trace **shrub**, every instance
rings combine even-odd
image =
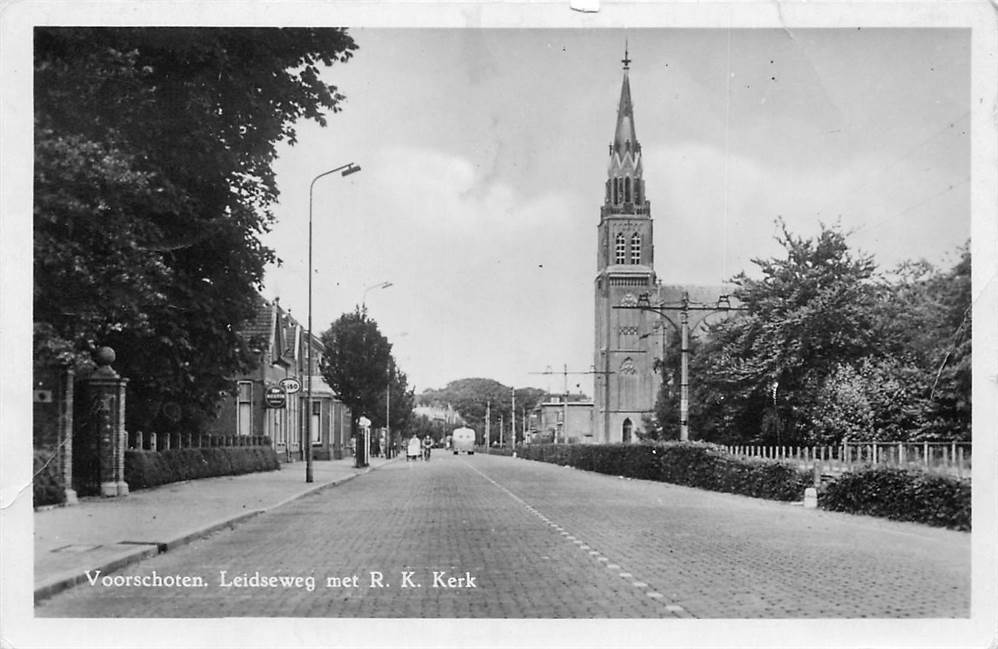
[[[173,449],[159,451],[125,450],[125,480],[131,489],[141,489],[179,481],[226,475],[234,475],[252,472],[276,470],[280,466],[275,450],[269,446],[250,447],[212,447]]]
[[[65,500],[65,482],[61,471],[57,451],[50,448],[34,449],[33,462],[33,505],[37,507],[47,505],[62,504]]]
[[[825,510],[872,515],[896,520],[917,522],[965,531],[971,529],[971,480],[933,473],[888,466],[872,466],[856,471],[845,473],[828,485],[819,495],[819,505]]]
[[[652,444],[579,445],[529,445],[520,452],[524,458],[566,465],[607,474],[660,481],[711,490],[786,501],[801,500],[805,489],[811,484],[811,474],[792,465],[769,459],[733,457],[714,445],[694,442],[663,442]]]

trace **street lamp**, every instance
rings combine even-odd
[[[308,295],[307,377],[307,421],[305,447],[304,451],[306,466],[305,482],[311,484],[314,480],[312,460],[312,376],[312,278],[313,273],[312,264],[313,218],[313,192],[316,181],[325,176],[338,172],[344,177],[360,171],[360,167],[351,162],[320,174],[313,178],[310,184],[309,193],[308,248]]]
[[[385,281],[366,287],[363,292],[362,297],[362,306],[366,306],[366,295],[370,290],[375,289],[386,289],[394,285],[389,281]]]

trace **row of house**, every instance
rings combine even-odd
[[[319,372],[324,352],[323,345],[317,336],[311,335],[277,300],[269,301],[259,295],[256,313],[241,333],[259,360],[248,373],[234,377],[233,394],[223,399],[218,417],[212,424],[212,432],[222,435],[268,436],[282,461],[292,461],[304,459],[304,443],[310,429],[307,411],[308,348],[311,344],[312,378],[311,438],[312,456],[316,459],[339,459],[351,453],[351,411],[336,397]],[[278,404],[283,394],[283,405]]]

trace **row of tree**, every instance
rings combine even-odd
[[[489,428],[493,442],[499,438],[499,421],[506,427],[511,426],[515,398],[516,418],[522,421],[548,394],[544,391],[533,387],[519,388],[512,388],[492,379],[482,378],[465,378],[449,382],[444,388],[435,390],[424,390],[419,396],[419,402],[426,405],[437,404],[450,404],[469,427],[474,428],[480,435],[485,433],[487,417],[491,417]],[[430,429],[432,434],[437,427],[431,422],[427,421],[421,425]]]
[[[86,366],[95,347],[109,345],[118,350],[116,368],[130,378],[128,427],[137,430],[195,430],[214,415],[220,393],[232,390],[231,377],[248,369],[256,359],[239,333],[254,311],[266,264],[279,260],[258,238],[274,222],[271,207],[279,195],[273,168],[277,142],[295,142],[295,124],[305,118],[325,125],[325,113],[338,111],[344,96],[319,78],[320,68],[349,61],[356,45],[344,29],[200,28],[37,28],[34,33],[34,351],[37,362]]]
[[[779,241],[786,253],[785,257],[753,260],[759,271],[757,279],[742,273],[733,278],[733,295],[747,310],[706,327],[706,333],[691,342],[690,381],[690,437],[723,443],[833,444],[843,441],[959,441],[971,439],[971,293],[969,249],[964,248],[953,267],[942,271],[923,261],[906,263],[891,272],[880,272],[871,256],[852,252],[841,229],[826,227],[814,238],[795,237],[781,222]],[[651,425],[653,438],[676,439],[679,427],[680,354],[677,340],[672,341],[662,361],[663,383]]]

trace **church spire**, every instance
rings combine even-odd
[[[634,124],[633,107],[631,96],[629,80],[630,58],[625,44],[625,56],[622,60],[624,72],[618,110],[617,122],[613,145],[613,151],[622,156],[629,150],[640,151],[640,146],[637,141]]]
[[[615,211],[631,210],[644,204],[644,190],[642,176],[641,147],[636,135],[629,79],[629,71],[632,60],[629,56],[629,49],[625,42],[625,55],[623,59],[623,77],[613,141],[610,146],[606,198],[606,205]]]

